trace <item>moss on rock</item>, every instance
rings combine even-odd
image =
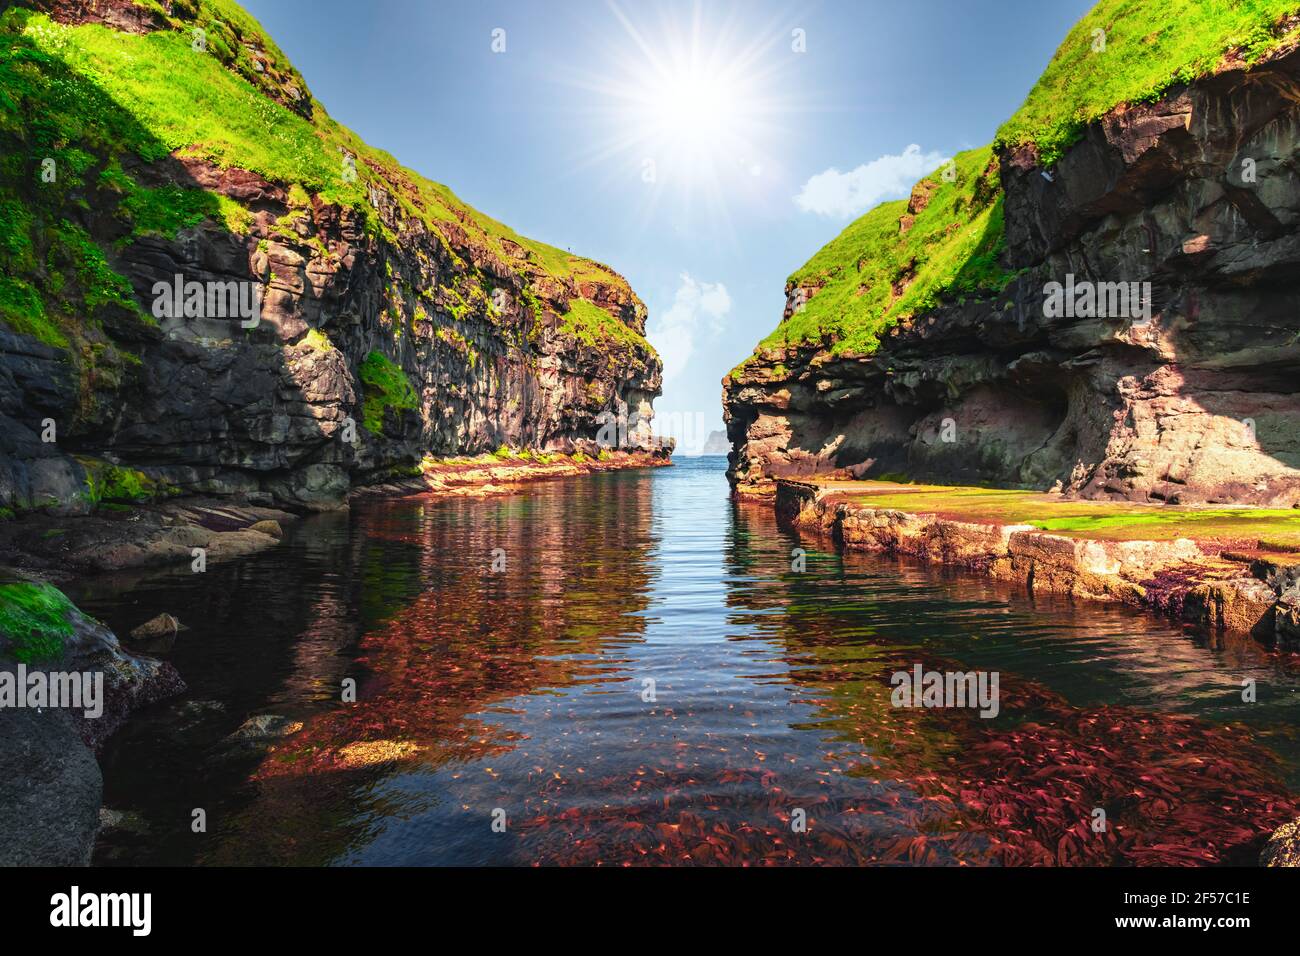
[[[136,504],[160,498],[173,493],[172,488],[164,483],[156,481],[139,470],[120,466],[98,459],[81,457],[77,459],[86,471],[87,486],[86,497],[93,506],[106,508],[111,505]]]
[[[71,616],[75,613],[75,608],[69,599],[58,589],[46,583],[13,582],[0,585],[0,634],[7,642],[6,652],[18,661],[28,664],[61,659],[66,641],[72,634]]]
[[[363,426],[374,435],[382,434],[385,414],[388,409],[403,410],[419,409],[418,396],[401,368],[380,352],[373,351],[368,354],[357,371],[363,386]]]

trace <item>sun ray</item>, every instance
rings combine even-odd
[[[608,0],[612,26],[593,45],[605,55],[595,67],[562,69],[560,81],[573,92],[570,108],[581,115],[587,132],[572,165],[585,176],[602,169],[606,178],[638,177],[645,186],[641,220],[669,214],[675,228],[701,230],[725,238],[731,231],[731,206],[757,194],[750,184],[781,165],[774,158],[784,138],[793,135],[787,120],[808,106],[791,92],[798,84],[790,81],[798,56],[789,47],[790,32],[800,19],[786,12],[758,26],[737,7],[723,10],[697,1],[685,10],[675,4],[633,8]]]

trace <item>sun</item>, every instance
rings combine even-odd
[[[636,19],[616,3],[608,4],[617,28],[597,45],[603,55],[594,72],[582,74],[574,81],[590,96],[593,134],[585,145],[584,166],[604,165],[608,175],[635,176],[646,189],[647,203],[653,206],[668,197],[693,213],[709,211],[724,215],[727,198],[764,175],[773,146],[787,132],[778,125],[783,113],[793,112],[781,78],[793,64],[786,25],[773,23],[756,28],[751,14],[739,5],[727,15],[697,2],[693,7],[636,5]]]
[[[705,71],[692,70],[688,73],[663,78],[661,82],[651,85],[648,97],[648,117],[661,135],[697,146],[707,145],[717,141],[719,133],[728,129],[745,106],[745,92],[734,87],[728,78]]]

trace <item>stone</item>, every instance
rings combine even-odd
[[[266,714],[254,716],[245,721],[227,740],[233,743],[259,743],[284,738],[303,730],[302,722],[279,715]]]
[[[156,644],[166,642],[168,647],[174,642],[177,634],[184,627],[173,615],[163,612],[148,621],[132,629],[130,636],[133,641],[142,643],[146,642]]]
[[[0,833],[0,866],[88,866],[99,826],[99,811],[102,795],[102,775],[91,750],[80,737],[67,714],[58,710],[0,709]]]
[[[278,522],[273,520],[260,520],[249,526],[248,530],[269,535],[277,539],[283,538],[283,530]]]

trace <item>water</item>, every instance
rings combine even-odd
[[[1029,600],[1009,586],[890,558],[836,554],[829,543],[779,529],[768,507],[731,504],[720,458],[681,459],[674,467],[541,483],[509,498],[376,501],[298,524],[279,548],[237,563],[84,584],[73,598],[121,633],[163,610],[189,625],[170,656],[190,686],[188,695],[135,716],[103,754],[106,806],[129,812],[130,827],[101,836],[99,864],[1015,863],[1250,863],[1268,831],[1300,812],[1289,800],[1300,779],[1300,673],[1253,642],[1203,638],[1126,608]],[[1001,713],[989,720],[972,710],[892,708],[890,675],[919,663],[927,669],[997,671]],[[249,717],[272,713],[303,725],[264,750],[233,748],[226,739]],[[1258,702],[1242,702],[1244,679],[1256,680]],[[806,571],[791,571],[795,547],[806,549]],[[346,681],[356,681],[357,703],[340,701]],[[194,809],[206,812],[207,832],[193,833]],[[493,572],[494,549],[504,550],[505,571]]]

